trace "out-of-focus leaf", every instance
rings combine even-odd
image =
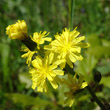
[[[110,76],[108,77],[102,77],[100,84],[105,84],[103,85],[110,88]]]
[[[110,65],[106,65],[98,67],[97,66],[97,70],[103,75],[110,73]]]
[[[102,41],[102,45],[105,46],[109,46],[110,48],[110,41],[103,39]]]
[[[23,107],[30,106],[37,106],[37,108],[43,108],[47,106],[52,106],[52,105],[51,101],[41,99],[40,97],[36,97],[28,96],[23,94],[15,93],[10,93],[12,94],[8,93],[5,95],[15,103],[19,103],[22,104]]]
[[[102,75],[106,75],[110,73],[110,59],[108,58],[106,59],[102,59],[99,66],[98,65],[97,69]]]
[[[91,46],[91,47],[95,47],[101,44],[101,42],[98,36],[96,35],[98,34],[91,34],[89,35],[88,35],[87,39]]]
[[[64,93],[66,89],[65,85],[60,85],[58,89],[58,102],[60,105],[64,105],[65,100],[65,96]]]
[[[65,106],[65,100],[66,98],[64,94],[66,94],[64,93],[68,91],[68,88],[64,85],[66,84],[62,84],[58,86],[60,87],[57,89],[58,93],[58,104]],[[67,74],[62,77],[63,78],[67,79],[68,78]]]
[[[95,57],[99,59],[99,58],[103,57],[107,57],[110,56],[110,50],[109,52],[110,46],[96,46],[94,47],[93,47],[87,50],[89,51],[87,53],[94,55]]]
[[[45,97],[50,99],[54,101],[56,100],[56,96],[54,95],[54,91],[55,91],[49,83],[47,81],[48,90],[49,91],[43,94],[44,96]]]
[[[90,45],[90,49],[89,47],[87,53],[88,54],[94,55],[97,59],[100,59],[102,57],[106,57],[110,56],[110,51],[108,51],[110,48],[110,42],[106,40],[99,38],[97,34],[92,34],[88,36],[87,39],[91,46]]]
[[[4,43],[0,43],[0,54],[2,50],[2,49],[4,45]]]
[[[6,82],[9,77],[10,73],[9,72],[9,64],[8,66],[9,61],[9,57],[10,49],[9,45],[8,45],[4,43],[3,42],[0,46],[1,50],[1,55],[2,69],[4,78],[4,82]]]
[[[31,78],[29,74],[27,73],[20,73],[18,76],[21,83],[25,83],[26,84],[26,88],[30,88],[32,84]]]
[[[75,70],[78,74],[82,74],[87,82],[90,82],[91,81],[93,76],[92,75],[92,71],[95,67],[98,61],[94,56],[90,55],[88,55],[87,58],[83,59],[85,60],[79,61],[76,63],[77,67]]]
[[[84,95],[83,95],[79,97],[78,97],[77,101],[85,101],[86,100],[91,96],[88,94]]]
[[[94,104],[96,103],[88,102],[90,103],[83,105],[85,106],[82,106],[81,110],[97,110],[95,109],[94,109],[96,105]],[[80,107],[79,108],[80,110]]]

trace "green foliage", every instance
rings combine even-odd
[[[26,84],[26,88],[30,88],[32,84],[31,78],[28,73],[20,73],[19,76],[18,76],[21,83],[25,83]]]
[[[64,27],[68,27],[69,23],[69,10],[68,1],[60,0],[4,0],[0,0],[0,110],[91,110],[96,109],[97,105],[90,100],[90,96],[86,90],[82,91],[82,92],[77,94],[77,99],[71,108],[65,107],[64,100],[65,100],[64,93],[66,91],[66,87],[64,85],[59,87],[57,90],[54,90],[49,86],[47,93],[43,94],[35,92],[31,89],[31,85],[30,74],[28,74],[28,69],[26,63],[25,65],[25,60],[20,57],[22,53],[20,47],[22,43],[8,39],[5,33],[5,28],[10,24],[15,23],[18,19],[22,20],[23,19],[27,22],[30,35],[34,32],[37,31],[37,32],[46,30],[51,32],[50,37],[57,32],[61,32]],[[83,61],[76,62],[74,67],[76,67],[75,70],[78,74],[82,74],[85,78],[85,80],[91,84],[93,81],[93,71],[94,69],[98,70],[101,74],[102,78],[98,86],[94,89],[99,97],[101,98],[104,103],[106,99],[110,104],[110,94],[109,96],[110,90],[110,51],[110,21],[110,10],[109,6],[110,2],[109,0],[102,1],[96,0],[75,0],[74,14],[74,18],[73,22],[75,28],[76,25],[83,36],[84,34],[91,46],[87,50],[81,51],[84,58]]]
[[[76,65],[77,65],[76,71],[78,74],[82,74],[84,77],[86,81],[90,83],[91,81],[92,79],[93,81],[92,71],[95,67],[98,61],[97,60],[94,56],[88,54],[88,55],[83,61],[79,62],[78,61]]]
[[[3,71],[4,77],[4,81],[5,83],[7,79],[10,75],[9,76],[9,72],[10,74],[8,65],[9,61],[9,55],[10,49],[9,45],[8,45],[4,43],[2,43],[1,46],[1,54],[2,52],[1,57],[2,57],[1,60]]]
[[[17,103],[22,104],[22,107],[31,106],[32,106],[32,110],[37,109],[35,110],[39,110],[41,108],[43,110],[47,107],[51,107],[52,105],[52,103],[51,102],[46,100],[43,100],[39,97],[35,97],[37,98],[30,96],[29,96],[22,94],[17,93],[13,93],[11,94],[6,94],[6,96],[12,100],[13,100],[14,103]]]
[[[110,75],[109,77],[103,77],[100,83],[104,85],[105,86],[110,88],[110,82],[109,84],[110,79]]]

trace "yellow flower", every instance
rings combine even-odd
[[[20,49],[25,52],[27,52],[20,57],[25,58],[27,58],[26,63],[27,64],[29,65],[27,66],[30,66],[32,58],[35,53],[37,53],[37,51],[31,51],[26,47],[23,48],[25,49]]]
[[[45,50],[46,49],[55,53],[56,54],[57,52],[58,56],[57,58],[59,59],[63,59],[62,58],[66,60],[67,61],[61,64],[61,68],[64,68],[66,63],[72,68],[73,68],[73,64],[71,63],[73,63],[77,60],[81,60],[84,58],[80,55],[81,51],[81,48],[85,48],[89,47],[89,44],[87,43],[81,43],[81,41],[85,39],[85,36],[78,37],[79,33],[80,34],[76,29],[76,28],[72,31],[68,30],[70,29],[65,28],[63,32],[61,33],[63,34],[59,34],[55,35],[55,40],[51,42],[52,43],[48,46],[45,46]]]
[[[65,60],[61,60],[54,62],[53,63],[53,59],[54,55],[52,54],[48,55],[47,55],[43,58],[42,58],[39,56],[35,57],[37,58],[33,60],[32,63],[32,64],[34,68],[30,69],[29,73],[30,72],[32,76],[32,83],[33,81],[32,87],[34,90],[37,86],[37,91],[41,92],[45,91],[43,92],[47,92],[47,88],[46,81],[48,80],[55,90],[58,86],[56,78],[57,80],[57,75],[63,75],[64,73],[63,71],[58,68],[58,65],[64,61]]]
[[[44,43],[46,41],[51,41],[52,39],[48,37],[46,37],[49,33],[48,34],[45,30],[44,32],[39,32],[41,33],[35,32],[33,35],[33,37],[30,37],[32,41],[34,41],[37,45],[36,49],[37,48],[39,50],[40,49],[40,45]],[[36,50],[34,51],[29,50],[26,46],[24,50],[23,48],[22,51],[27,52],[20,57],[25,58],[27,57],[26,65],[27,63],[29,67],[31,62],[31,61],[34,54],[39,52]],[[47,34],[46,35],[46,33],[47,33]]]
[[[52,39],[53,38],[45,37],[49,35],[49,31],[48,34],[46,31],[42,32],[40,30],[40,33],[36,32],[33,34],[33,36],[32,40],[37,43],[37,47],[38,49],[40,44],[44,44],[45,41],[51,41]]]
[[[76,91],[86,87],[87,86],[87,82],[83,82],[83,78],[81,75],[78,80],[76,77],[76,73],[74,77],[72,75],[68,74],[68,79],[63,79],[64,83],[67,87],[69,90],[68,92],[65,92],[65,96],[67,97],[65,101],[66,104],[70,106],[68,107],[71,107],[75,100],[75,95]]]
[[[20,39],[20,40],[24,39],[27,35],[27,26],[25,21],[23,20],[20,21],[19,19],[18,22],[14,23],[16,24],[9,25],[6,29],[6,34],[10,37],[8,38],[15,39]]]

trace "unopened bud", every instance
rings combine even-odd
[[[93,70],[94,74],[94,81],[99,83],[101,79],[101,73],[99,71],[95,70]]]

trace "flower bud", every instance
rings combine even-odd
[[[23,40],[27,35],[27,25],[25,21],[23,20],[20,21],[19,19],[18,22],[14,23],[16,24],[9,25],[6,29],[6,33],[9,37],[11,39],[16,39]]]
[[[94,74],[94,81],[98,83],[100,82],[101,78],[101,73],[99,71],[95,70],[93,70]]]

